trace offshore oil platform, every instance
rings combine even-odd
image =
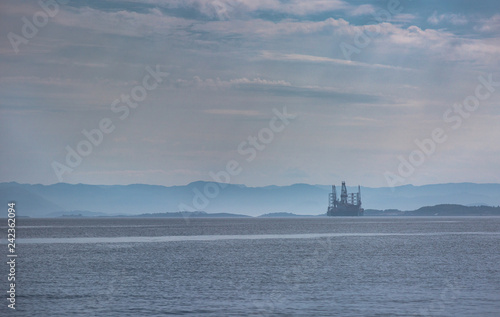
[[[332,191],[329,195],[329,204],[327,212],[327,216],[362,216],[364,211],[361,207],[361,196],[360,187],[358,184],[358,193],[352,193],[348,194],[346,186],[343,180],[341,190],[340,200],[337,199],[336,188],[333,184]]]

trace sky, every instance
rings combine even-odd
[[[443,1],[245,0],[191,0],[25,1],[9,0],[0,2],[0,181],[25,183],[154,184],[169,186],[214,180],[252,186],[300,184],[356,184],[373,187],[463,182],[500,183],[500,8],[497,1]]]

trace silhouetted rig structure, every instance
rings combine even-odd
[[[332,189],[332,193],[329,194],[329,204],[327,212],[327,216],[362,216],[364,211],[361,207],[361,199],[360,186],[358,186],[358,193],[352,193],[348,194],[346,186],[343,180],[341,191],[340,200],[337,199],[336,188],[333,184]]]

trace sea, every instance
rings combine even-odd
[[[3,260],[0,266],[0,291],[3,295],[0,310],[0,316],[303,316],[500,316],[500,217],[312,217],[308,218],[62,218],[42,219],[18,218],[16,225],[16,310],[8,309],[7,219],[1,220]]]

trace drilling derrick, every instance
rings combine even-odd
[[[341,204],[347,204],[347,200],[348,196],[347,189],[345,183],[346,182],[342,182],[341,197]]]
[[[341,190],[340,200],[337,199],[336,189],[335,186],[332,186],[332,193],[329,194],[329,204],[327,212],[327,216],[362,216],[364,211],[361,207],[361,196],[360,187],[358,184],[358,192],[348,194],[346,186],[343,180]]]

